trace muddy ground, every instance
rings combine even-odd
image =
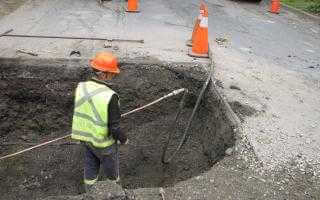
[[[129,189],[172,186],[177,183],[198,175],[210,169],[217,160],[221,159],[226,148],[232,146],[234,142],[231,127],[216,120],[220,114],[214,111],[214,102],[204,100],[198,113],[194,118],[190,132],[192,136],[173,162],[168,165],[163,165],[160,161],[163,145],[172,129],[170,125],[174,118],[181,96],[177,96],[145,110],[124,118],[122,122],[122,128],[128,135],[131,144],[120,148],[120,170],[122,181],[122,186]],[[38,143],[67,134],[70,130],[73,105],[73,92],[76,85],[79,81],[87,79],[90,75],[86,67],[76,69],[70,62],[60,63],[63,68],[51,67],[57,63],[46,64],[46,66],[32,63],[25,64],[3,61],[1,65],[3,71],[0,83],[1,91],[0,140],[1,144],[16,143]],[[83,192],[82,182],[83,158],[81,145],[73,145],[64,144],[49,146],[0,162],[0,174],[2,194],[1,199],[31,199],[44,197],[52,195],[75,195]],[[140,66],[127,64],[122,66],[122,74],[115,79],[113,87],[121,97],[121,108],[123,113],[152,101],[176,89],[183,87],[188,88],[190,92],[187,98],[182,115],[177,124],[177,130],[170,145],[169,155],[178,142],[192,110],[206,74],[201,67],[193,66],[190,73],[185,73],[184,64],[173,66],[145,65]],[[1,156],[5,155],[27,147],[27,145],[19,144],[15,145],[1,145]],[[220,137],[216,130],[221,130],[225,133]],[[213,124],[207,120],[213,120]]]

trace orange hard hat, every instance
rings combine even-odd
[[[95,69],[103,72],[120,73],[120,71],[118,67],[118,63],[117,59],[112,53],[106,52],[100,52],[96,54],[95,58],[90,61],[91,67]]]

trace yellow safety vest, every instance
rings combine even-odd
[[[72,133],[71,138],[73,139],[82,141],[90,143],[95,147],[100,148],[104,148],[116,143],[112,136],[109,132],[108,125],[108,108],[112,95],[116,93],[105,85],[97,83],[93,81],[88,81],[86,82],[80,82],[77,87],[75,95],[75,101],[73,118],[72,127]]]

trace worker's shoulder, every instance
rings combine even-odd
[[[118,101],[119,99],[119,95],[114,91],[113,90],[114,94],[113,92],[111,99],[112,100]]]
[[[89,82],[91,81],[97,84],[102,85],[108,88],[113,92],[112,97],[113,98],[119,99],[119,96],[117,92],[113,89],[114,85],[112,82],[108,82],[99,80],[95,78],[92,78],[89,80],[85,82]]]

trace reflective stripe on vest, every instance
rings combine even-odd
[[[74,110],[72,128],[72,133],[71,137],[74,139],[86,142],[90,142],[94,146],[100,148],[104,148],[111,145],[115,142],[108,130],[108,108],[112,95],[116,93],[106,86],[102,84],[97,83],[93,81],[79,83],[77,89],[76,89]]]

